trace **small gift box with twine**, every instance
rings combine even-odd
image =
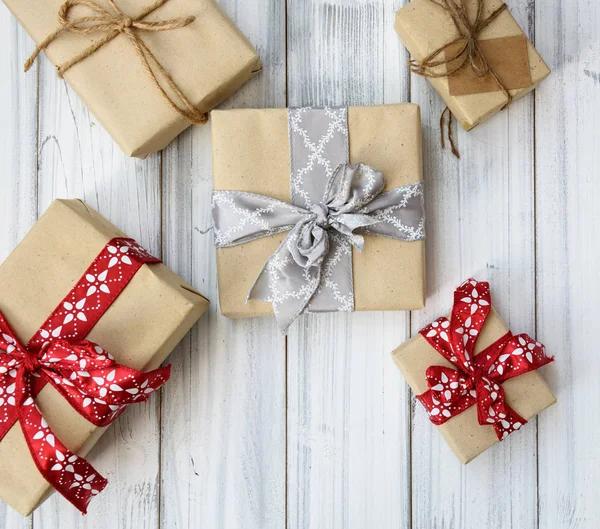
[[[447,109],[458,121],[464,129],[468,131],[537,87],[551,72],[501,0],[413,0],[396,13],[395,29],[412,56],[411,71],[427,78],[447,104]],[[448,120],[448,134],[454,155],[459,156],[453,140],[451,129],[451,116]],[[443,130],[445,110],[441,117],[440,125]],[[442,143],[445,133],[442,129]]]
[[[189,125],[205,123],[212,108],[231,95],[252,76],[262,69],[256,50],[213,0],[3,0],[39,47],[24,67],[29,70],[37,53],[44,51],[57,69],[58,75],[66,80],[127,155],[142,158],[165,147]]]

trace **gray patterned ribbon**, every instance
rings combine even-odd
[[[362,251],[364,244],[363,234],[379,235],[399,240],[412,241],[424,239],[423,182],[411,184],[385,192],[383,174],[370,166],[363,164],[349,165],[347,109],[322,109],[301,108],[288,110],[291,163],[290,191],[292,204],[261,195],[244,192],[214,190],[212,203],[216,247],[220,248],[243,244],[255,239],[289,231],[288,236],[266,263],[246,298],[271,302],[279,325],[284,333],[297,316],[303,312],[354,311],[352,264],[352,246]]]

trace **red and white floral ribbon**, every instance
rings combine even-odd
[[[54,434],[35,403],[35,397],[46,383],[52,384],[77,412],[94,425],[102,427],[110,424],[124,409],[127,404],[144,401],[170,377],[170,366],[144,373],[116,363],[112,356],[99,345],[84,339],[143,264],[161,262],[149,254],[132,239],[114,238],[106,245],[73,288],[26,345],[21,344],[4,317],[0,313],[0,441],[15,422],[19,422],[33,459],[39,471],[50,484],[84,514],[91,499],[105,487],[108,482],[86,460],[70,451]]]
[[[499,441],[528,422],[506,404],[502,384],[506,380],[539,368],[553,361],[553,357],[546,357],[544,345],[523,334],[514,336],[510,331],[477,355],[474,354],[475,344],[491,309],[491,297],[488,283],[468,279],[455,292],[451,320],[441,317],[420,331],[427,341],[447,360],[457,369],[444,366],[431,366],[425,371],[429,390],[416,397],[424,404],[432,422],[438,426],[476,404],[479,424],[493,426]]]

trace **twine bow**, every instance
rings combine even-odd
[[[90,56],[121,34],[129,39],[141,61],[144,70],[169,106],[192,124],[205,124],[208,119],[207,113],[202,112],[189,101],[151,51],[139,36],[139,32],[156,32],[180,29],[195,21],[194,15],[165,21],[147,22],[142,20],[169,0],[157,0],[135,17],[128,16],[119,9],[113,0],[108,0],[110,10],[90,0],[66,0],[59,9],[58,16],[60,27],[39,44],[24,66],[25,71],[29,70],[39,53],[44,50],[57,38],[66,31],[78,34],[107,33],[106,35],[83,51],[57,68],[58,75],[62,78],[69,69]],[[92,10],[96,15],[76,18],[69,18],[71,9],[77,6],[84,6]],[[162,78],[171,91],[175,94],[181,105],[169,96],[158,80]]]
[[[440,365],[430,366],[425,373],[429,389],[418,397],[426,409],[432,422],[438,426],[476,404],[479,425],[492,425],[499,441],[528,422],[506,403],[502,382],[539,368],[553,361],[552,357],[546,357],[544,346],[525,334],[515,335],[509,332],[477,355],[474,354],[475,344],[492,307],[488,283],[469,279],[455,291],[451,320],[441,317],[420,331],[425,338],[454,368]]]
[[[508,7],[504,3],[485,18],[483,11],[483,0],[476,0],[477,10],[475,20],[471,22],[466,5],[466,0],[460,0],[460,5],[453,0],[430,0],[449,14],[459,34],[457,38],[441,46],[429,54],[421,62],[411,58],[409,62],[411,71],[424,77],[435,78],[447,77],[457,72],[468,65],[477,77],[481,78],[490,74],[507,99],[507,103],[503,108],[509,105],[513,99],[509,91],[489,63],[482,51],[477,40],[479,33],[498,17]],[[440,117],[440,128],[442,148],[445,148],[444,129],[445,113],[449,113],[447,125],[448,138],[454,155],[460,158],[452,133],[452,116],[447,106]],[[445,53],[452,48],[458,45],[458,51],[451,53]],[[441,66],[446,66],[445,71],[438,71]]]

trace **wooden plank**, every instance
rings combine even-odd
[[[409,313],[377,313],[306,315],[291,327],[288,339],[288,528],[351,527],[410,527],[410,483],[409,392],[391,359],[390,352],[408,336]],[[405,55],[393,30],[393,20],[398,1],[382,0],[376,2],[348,1],[288,0],[288,73],[290,106],[357,105],[398,102],[408,100],[408,77]]]
[[[39,211],[40,215],[56,197],[75,197],[82,198],[154,254],[161,255],[160,155],[154,155],[143,161],[127,158],[94,118],[76,95],[56,76],[55,68],[43,57],[40,62],[39,178]],[[91,452],[89,458],[99,471],[109,479],[109,487],[90,504],[89,515],[84,518],[62,498],[56,494],[34,514],[34,526],[46,528],[138,528],[141,520],[147,528],[158,527],[159,453],[159,399],[155,396],[148,403],[130,407],[116,422]]]
[[[165,151],[163,184],[164,224],[163,250],[166,263],[180,273],[212,301],[209,311],[172,356],[173,376],[163,395],[162,448],[161,527],[167,529],[205,527],[213,529],[238,528],[283,529],[285,522],[285,338],[277,331],[274,318],[231,320],[219,315],[210,200],[212,190],[210,129],[205,125],[186,132]],[[249,3],[241,0],[219,2],[258,49],[264,63],[264,71],[225,103],[223,107],[285,107],[285,5],[278,0],[262,0]]]
[[[453,289],[469,276],[491,281],[494,304],[515,332],[535,332],[534,208],[533,145],[534,118],[532,96],[516,102],[509,109],[469,133],[459,130],[457,136],[462,158],[458,162],[449,151],[441,151],[439,141],[439,117],[444,105],[425,79],[413,75],[412,100],[422,106],[425,137],[424,145],[428,208],[428,281],[429,297],[426,310],[413,314],[412,333],[451,309]],[[445,527],[534,528],[537,522],[536,493],[536,421],[465,466],[460,464],[428,419],[420,404],[415,403],[412,434],[413,506],[413,526],[420,529]],[[533,28],[533,2],[521,0],[511,2],[511,10],[527,34],[531,36]]]
[[[2,198],[2,206],[0,210],[0,262],[5,259],[35,222],[37,213],[36,157],[37,143],[37,72],[33,71],[28,75],[22,74],[22,65],[33,48],[32,44],[26,35],[4,5],[0,5],[0,71],[5,72],[0,78],[0,97],[6,110],[0,113],[0,158],[3,162],[3,174],[0,178],[0,194]],[[31,528],[31,517],[25,518],[0,501],[0,527],[11,529],[20,529]]]
[[[558,403],[539,418],[539,527],[556,529],[597,527],[599,518],[598,496],[600,429],[596,409],[600,396],[597,373],[600,369],[596,332],[600,291],[597,269],[597,234],[600,227],[598,172],[600,157],[598,146],[600,103],[600,8],[594,0],[565,1],[536,1],[536,45],[553,70],[553,74],[537,93],[536,106],[537,302],[538,335],[556,356],[556,364],[546,368],[545,374],[558,397]]]

